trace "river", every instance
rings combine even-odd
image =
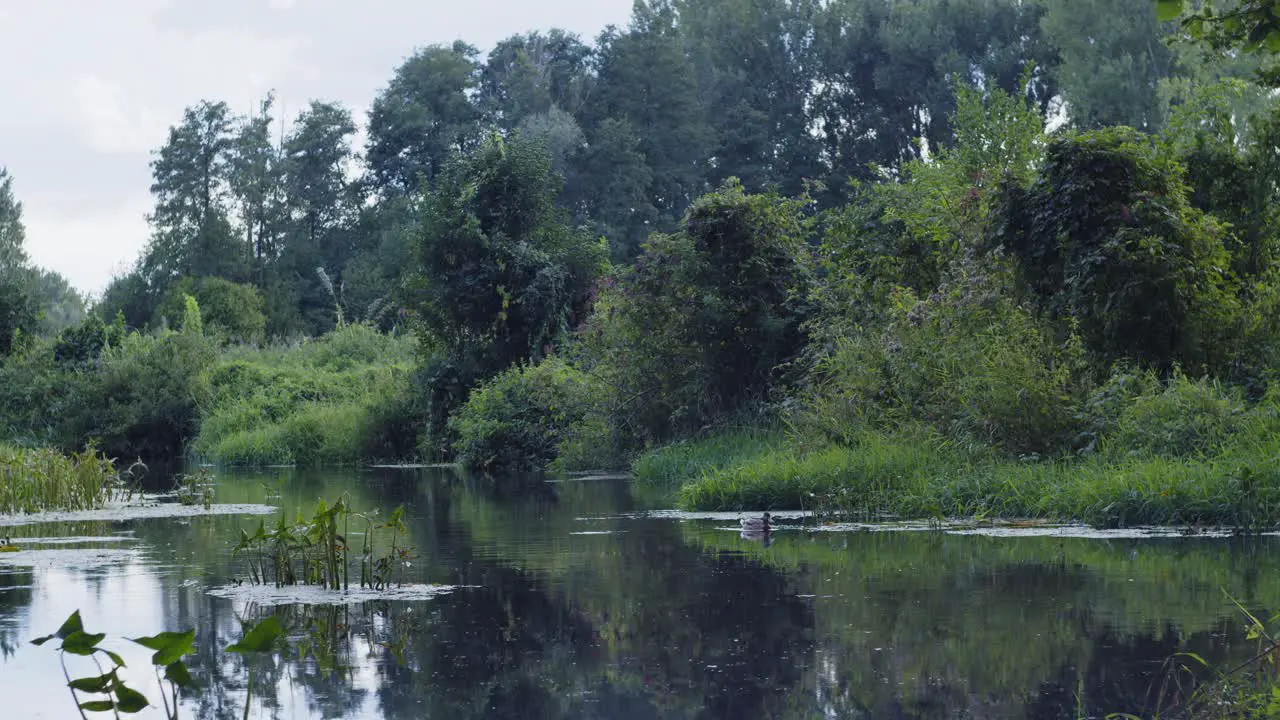
[[[346,493],[356,510],[404,508],[414,555],[401,580],[442,586],[442,593],[429,599],[341,605],[269,605],[210,593],[245,587],[245,558],[231,552],[241,529],[255,530],[262,517],[241,515],[26,525],[3,530],[24,551],[0,557],[0,719],[76,717],[54,645],[34,646],[28,640],[52,632],[77,608],[89,630],[108,633],[103,645],[124,655],[129,682],[159,705],[160,691],[145,651],[122,638],[195,628],[197,653],[187,659],[200,690],[183,700],[182,717],[242,718],[249,667],[254,667],[252,718],[1099,718],[1117,710],[1147,716],[1176,694],[1161,687],[1168,662],[1196,665],[1188,651],[1216,666],[1234,665],[1257,650],[1231,597],[1264,614],[1280,599],[1280,547],[1277,538],[1147,537],[996,537],[932,531],[831,530],[810,520],[782,519],[766,541],[739,533],[736,520],[659,513],[627,479],[493,481],[441,469],[219,472],[215,503],[269,503],[291,516]],[[290,630],[290,649],[272,659],[223,653],[246,623],[276,613]],[[153,707],[134,717],[164,717]]]

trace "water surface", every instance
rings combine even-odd
[[[230,552],[240,529],[254,530],[261,518],[245,515],[44,524],[7,529],[27,558],[0,558],[0,717],[16,720],[75,716],[54,649],[29,645],[79,608],[89,630],[109,633],[105,645],[126,656],[129,682],[159,703],[146,652],[119,638],[196,627],[198,654],[188,659],[202,691],[184,704],[184,717],[241,718],[249,665],[253,665],[254,718],[1098,718],[1115,711],[1150,714],[1164,664],[1178,651],[1193,651],[1212,663],[1233,663],[1253,654],[1230,596],[1265,616],[1280,595],[1280,539],[994,537],[917,532],[817,531],[811,521],[788,518],[767,543],[741,535],[726,517],[649,516],[627,480],[607,477],[559,482],[496,483],[436,469],[219,474],[217,503],[272,503],[292,515],[345,492],[356,509],[388,511],[403,503],[416,556],[403,580],[452,587],[449,592],[421,601],[382,601],[344,606],[260,604],[210,594],[246,578],[243,560]],[[241,623],[275,613],[291,628],[292,648],[284,657],[246,661],[220,650],[240,637]]]

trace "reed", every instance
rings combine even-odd
[[[91,446],[82,452],[65,455],[54,450],[21,448],[0,445],[0,513],[34,513],[44,511],[72,511],[96,509],[114,500],[130,499],[135,491],[125,479],[130,474],[117,472],[111,461]]]

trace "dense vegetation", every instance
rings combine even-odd
[[[1280,364],[1279,173],[1280,106],[1267,94],[1266,56],[1222,52],[1214,18],[1176,19],[1179,3],[812,0],[653,0],[638,3],[627,28],[607,28],[592,44],[555,29],[504,39],[485,56],[466,43],[420,48],[399,67],[368,110],[368,145],[357,156],[350,110],[315,101],[277,138],[270,97],[249,117],[233,117],[225,103],[204,100],[186,111],[153,161],[152,239],[131,271],[116,279],[84,322],[33,329],[37,311],[12,313],[0,373],[0,438],[75,451],[93,440],[114,458],[163,457],[190,452],[216,462],[258,464],[452,459],[489,472],[630,466],[690,508],[742,508],[802,504],[909,515],[1002,514],[1075,518],[1103,524],[1149,521],[1270,525],[1280,519],[1280,471],[1273,464]],[[8,206],[10,246],[21,252],[20,206]]]

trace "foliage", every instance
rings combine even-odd
[[[417,419],[415,394],[409,392],[413,349],[410,339],[386,336],[364,325],[349,325],[313,342],[300,345],[228,350],[214,362],[207,375],[209,400],[202,410],[198,436],[194,438],[190,449],[206,460],[231,465],[348,465],[366,461],[410,459],[415,454],[422,423]]]
[[[1162,21],[1180,20],[1180,28],[1185,37],[1191,40],[1204,43],[1215,50],[1226,53],[1238,49],[1251,53],[1272,55],[1280,50],[1280,4],[1273,0],[1243,0],[1222,4],[1215,2],[1189,3],[1185,0],[1155,0],[1156,11]],[[1264,82],[1275,86],[1280,78],[1274,63],[1270,63],[1259,72]]]
[[[1166,368],[1177,362],[1196,371],[1222,368],[1227,347],[1224,334],[1237,321],[1240,311],[1236,279],[1230,273],[1222,223],[1190,205],[1183,169],[1176,160],[1149,139],[1126,127],[1060,137],[1050,143],[1043,169],[1029,190],[1008,188],[992,233],[992,242],[1011,253],[1027,288],[1054,319],[1074,318],[1089,349],[1108,359],[1130,359]]]
[[[617,394],[611,414],[622,435],[642,444],[677,437],[765,398],[777,381],[776,369],[793,357],[805,342],[801,325],[807,314],[806,297],[810,274],[805,252],[808,224],[801,214],[803,202],[772,195],[748,195],[739,183],[730,180],[720,191],[703,197],[689,210],[680,233],[651,236],[637,262],[606,282],[586,331],[587,353],[598,366],[604,384]]]
[[[50,449],[23,449],[0,444],[0,513],[33,513],[58,510],[69,511],[96,509],[111,501],[131,497],[132,490],[106,457],[102,456],[91,446],[82,452],[65,455]]]
[[[594,380],[559,357],[551,356],[537,364],[514,367],[485,382],[472,392],[465,403],[450,419],[449,423],[455,435],[454,450],[459,461],[470,468],[493,472],[541,470],[557,459],[563,446],[586,419],[601,391],[593,385]],[[608,444],[606,437],[590,437],[589,443]]]
[[[198,278],[184,278],[174,284],[156,309],[154,325],[163,325],[162,318],[175,325],[186,315],[185,297],[192,297],[198,304],[203,328],[207,328],[209,332],[233,342],[255,343],[263,339],[266,321],[262,306],[262,300],[256,288],[250,285],[234,283],[219,277]]]

